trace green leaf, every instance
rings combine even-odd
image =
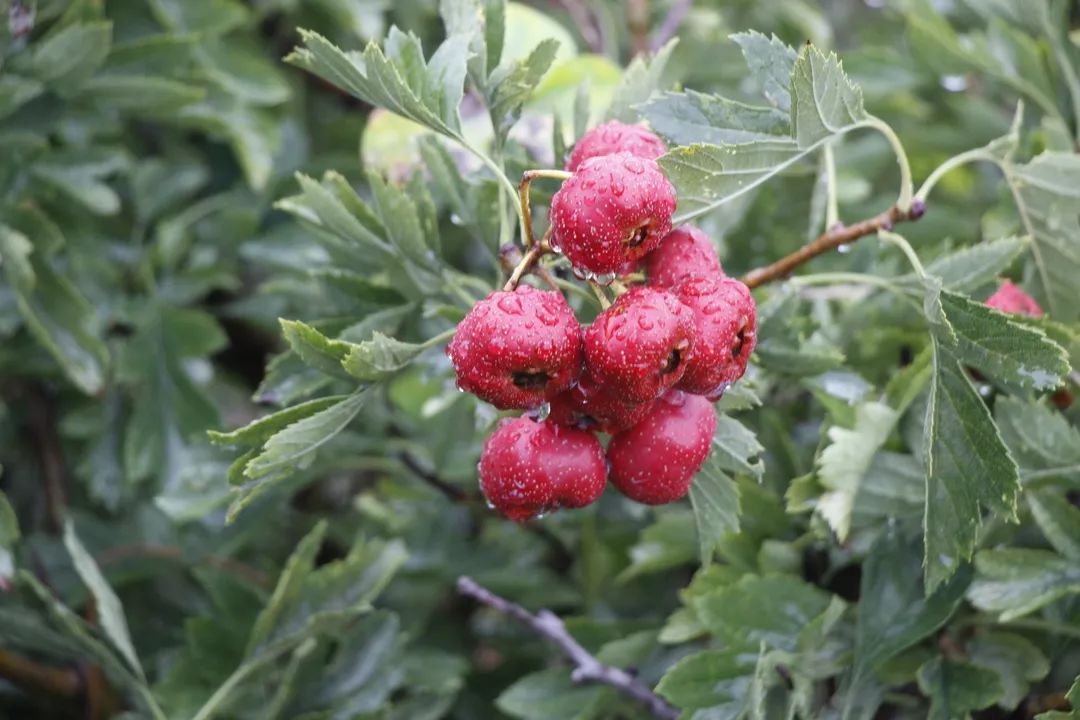
[[[830,603],[831,595],[797,578],[787,575],[772,575],[762,576],[746,575],[733,585],[713,591],[695,600],[695,606],[703,622],[710,632],[739,648],[755,648],[760,643],[783,650],[794,651],[797,647],[799,635],[809,622],[823,613]]]
[[[825,490],[817,502],[817,510],[835,532],[841,542],[845,541],[851,528],[852,513],[856,496],[863,479],[868,471],[877,452],[889,437],[899,418],[899,414],[888,406],[877,402],[866,402],[858,405],[855,409],[854,427],[850,429],[833,425],[828,431],[830,444],[825,447],[817,458],[817,478]]]
[[[290,88],[274,63],[266,59],[258,46],[240,41],[236,37],[207,39],[199,45],[196,53],[202,73],[225,92],[243,102],[259,105],[276,105],[289,100]]]
[[[695,544],[694,524],[689,523],[686,512],[671,512],[659,516],[654,523],[643,530],[635,543],[629,550],[630,563],[617,577],[618,582],[624,582],[639,576],[657,572],[689,563],[694,560]],[[693,499],[693,485],[690,492]],[[700,482],[700,476],[694,483]]]
[[[987,409],[958,360],[935,341],[933,353],[933,379],[925,417],[925,464],[927,483],[925,518],[925,585],[928,595],[955,573],[971,557],[981,519],[981,507],[987,506],[1010,517],[1015,517],[1019,480],[1018,469],[1009,454]]]
[[[629,123],[636,121],[639,113],[637,106],[647,101],[660,87],[666,67],[679,40],[675,37],[650,56],[637,55],[629,64],[614,92],[613,100],[607,112],[607,118]]]
[[[1062,376],[1070,369],[1065,351],[1037,328],[1013,321],[1009,316],[953,292],[942,289],[940,296],[940,304],[948,323],[947,330],[941,324],[933,326],[939,342],[951,345],[950,351],[956,358],[977,368],[997,380],[1021,392],[1052,389],[1060,385]]]
[[[162,25],[178,33],[186,32],[207,35],[215,35],[224,33],[244,23],[248,17],[248,11],[239,0],[150,0],[149,5],[154,15]]]
[[[1021,635],[991,630],[977,634],[965,646],[970,663],[996,672],[1003,691],[999,704],[1009,711],[1019,706],[1027,694],[1031,684],[1042,680],[1050,671],[1050,663],[1041,650],[1034,644]]]
[[[775,108],[748,105],[717,95],[708,95],[688,90],[680,93],[663,93],[641,106],[641,113],[653,129],[677,145],[697,143],[709,143],[717,145],[735,145],[756,141],[763,141],[790,136],[789,115]]]
[[[106,183],[105,179],[123,169],[126,163],[124,157],[119,153],[103,149],[79,152],[69,151],[52,153],[47,158],[35,162],[30,171],[35,179],[83,206],[92,213],[99,215],[115,215],[121,208],[120,199],[116,192]]]
[[[248,185],[255,190],[262,190],[270,180],[273,161],[279,150],[281,141],[281,127],[276,121],[275,116],[265,109],[256,107],[220,92],[212,92],[202,102],[186,105],[175,114],[176,122],[183,126],[195,128],[224,139],[229,143],[244,172]]]
[[[357,344],[353,344],[346,357],[342,360],[341,365],[349,375],[364,381],[376,381],[384,379],[405,367],[422,352],[428,348],[424,345],[402,342],[375,331],[371,340]]]
[[[763,93],[772,105],[785,113],[789,112],[791,104],[791,79],[797,58],[797,52],[774,35],[767,37],[755,30],[730,35],[731,39],[740,46],[745,60],[752,74],[762,86]]]
[[[722,470],[714,457],[709,458],[692,483],[689,494],[694,517],[701,562],[706,565],[712,558],[716,549],[727,534],[738,532],[740,508],[738,488],[732,479]]]
[[[372,42],[361,52],[344,52],[320,35],[308,30],[300,30],[304,46],[296,48],[285,60],[315,74],[366,102],[390,110],[443,134],[461,140],[459,106],[462,97],[470,37],[461,34],[449,36],[425,65],[419,39],[413,35],[405,35],[393,27],[387,40],[385,51]]]
[[[687,710],[709,708],[706,718],[738,718],[746,706],[749,687],[757,659],[754,654],[735,650],[706,650],[683,658],[667,671],[656,688],[656,692],[680,709]]]
[[[953,720],[966,717],[972,711],[988,707],[1001,699],[1004,690],[998,677],[994,671],[970,664],[936,657],[922,665],[918,671],[918,684],[921,691],[930,698],[931,705],[927,716],[928,720]]]
[[[409,259],[421,268],[434,269],[437,265],[432,248],[437,245],[437,239],[426,234],[421,222],[416,202],[401,189],[391,185],[374,173],[368,172],[368,180],[373,192],[374,206],[386,231],[386,237],[402,256]]]
[[[1007,237],[992,241],[979,243],[948,254],[926,265],[926,272],[941,279],[943,286],[957,293],[969,293],[996,280],[1031,243],[1030,237]],[[913,274],[905,279],[915,283],[919,282]]]
[[[910,539],[894,528],[886,530],[872,548],[864,564],[860,585],[852,689],[848,696],[845,717],[851,717],[858,694],[857,689],[872,681],[873,673],[884,663],[937,630],[951,617],[960,604],[971,580],[970,566],[965,566],[929,596],[924,596],[920,579],[922,573],[920,547],[917,539]]]
[[[317,330],[299,321],[280,319],[283,336],[295,353],[308,365],[324,373],[339,377],[348,377],[342,368],[342,362],[355,346],[354,344],[328,338]]]
[[[526,58],[496,68],[489,79],[489,111],[500,137],[504,137],[520,116],[522,106],[529,98],[554,61],[559,48],[558,41],[549,38],[538,44]]]
[[[394,250],[384,238],[386,231],[374,213],[358,196],[346,179],[337,173],[326,173],[322,183],[302,174],[296,176],[302,190],[302,194],[278,201],[277,207],[324,231],[338,240],[340,247],[349,248],[358,254],[362,252],[375,255],[371,259],[381,262],[389,262],[395,259]]]
[[[164,77],[116,75],[100,75],[85,82],[82,86],[80,95],[104,108],[156,117],[165,116],[183,106],[202,101],[207,93],[200,87]]]
[[[311,400],[285,409],[258,419],[245,426],[229,432],[208,431],[208,435],[213,444],[226,446],[237,445],[247,445],[260,446],[285,427],[316,414],[345,400],[348,396],[341,395]]]
[[[2,268],[15,294],[19,311],[29,330],[40,344],[53,356],[69,379],[83,392],[90,395],[98,393],[103,388],[109,359],[107,347],[96,331],[98,323],[93,307],[67,278],[54,270],[48,260],[35,253],[31,254],[32,244],[24,234],[0,223],[0,256],[3,260]]]
[[[676,148],[660,159],[660,163],[677,190],[680,202],[673,222],[682,223],[705,213],[756,188],[818,148],[831,138],[867,124],[870,120],[863,107],[861,91],[849,80],[835,54],[826,54],[814,46],[807,46],[799,54],[793,66],[791,78],[791,136],[751,141],[736,145],[717,145],[697,144]]]
[[[93,596],[95,605],[102,628],[139,678],[145,680],[145,675],[133,646],[122,604],[100,570],[97,564],[78,539],[72,522],[69,518],[65,523],[63,541],[78,574]]]
[[[498,709],[510,716],[524,720],[550,720],[554,718],[569,720],[585,720],[592,717],[602,701],[605,692],[601,687],[577,685],[571,681],[568,670],[556,668],[526,675],[508,688],[495,700]]]
[[[40,95],[45,89],[44,85],[39,81],[12,74],[6,74],[0,77],[0,118],[4,118],[17,110],[22,106]]]
[[[1080,510],[1061,494],[1052,490],[1044,490],[1036,492],[1030,492],[1025,495],[1037,524],[1052,546],[1063,556],[1075,562],[1080,562]]]
[[[1035,716],[1036,720],[1076,720],[1080,715],[1080,676],[1078,676],[1066,694],[1066,699],[1071,704],[1072,712],[1053,711],[1042,713]]]
[[[719,469],[739,474],[746,474],[760,480],[765,469],[760,457],[764,450],[754,433],[741,423],[728,415],[720,413],[717,417],[717,426],[712,441],[712,453],[711,458]]]
[[[1050,551],[1029,549],[1009,548],[979,551],[975,557],[977,576],[968,593],[969,600],[980,609],[997,613],[1003,622],[1028,614],[1068,594],[1080,593],[1080,566]]]
[[[1080,245],[1075,241],[1080,235],[1080,213],[1076,210],[1080,199],[1080,155],[1069,153],[1044,152],[1025,165],[1009,165],[1006,169],[1025,229],[1033,236],[1032,253],[1037,271],[1035,277],[1048,314],[1059,322],[1071,322],[1080,318],[1080,305],[1075,300],[1075,280],[1080,274]]]
[[[314,452],[344,429],[359,412],[368,398],[368,393],[362,390],[348,396],[336,403],[292,423],[275,433],[265,441],[262,451],[246,465],[244,475],[251,479],[262,479],[288,468],[309,463]]]
[[[1080,431],[1070,423],[1063,415],[1044,404],[1010,397],[999,397],[995,404],[995,418],[1003,439],[1019,466],[1021,479],[1026,482],[1060,479],[1069,481],[1074,486],[1080,485]]]
[[[861,90],[849,80],[843,70],[842,63],[834,53],[826,54],[811,44],[801,51],[793,66],[791,79],[792,104],[791,109],[792,133],[800,149],[814,148],[824,140],[847,131],[866,121],[868,117],[864,109]]]
[[[108,55],[112,37],[112,24],[107,22],[71,24],[50,35],[35,46],[29,64],[29,74],[44,82],[61,94],[69,94],[75,91],[98,70]]]

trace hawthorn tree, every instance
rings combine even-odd
[[[6,0],[0,19],[0,706],[11,717],[246,718],[663,718],[1080,717],[1080,441],[1076,362],[1080,345],[1080,14],[1067,0],[855,3],[572,2],[268,0]]]

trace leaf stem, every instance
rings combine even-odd
[[[449,341],[454,335],[456,331],[456,327],[445,330],[420,344],[425,349],[438,346],[445,342]]]
[[[955,155],[946,160],[936,168],[926,179],[915,194],[914,199],[925,202],[929,194],[942,177],[952,170],[965,164],[982,160],[1000,164],[997,158],[988,153],[982,148],[976,148]]]
[[[886,122],[879,118],[871,115],[866,122],[867,127],[872,127],[882,133],[891,145],[900,168],[900,190],[896,205],[902,213],[910,212],[913,196],[913,183],[911,170],[906,152],[899,138],[891,127]]]
[[[464,149],[470,152],[492,171],[500,185],[499,201],[500,205],[500,230],[499,247],[511,241],[511,235],[505,221],[507,200],[516,195],[516,189],[505,173],[502,167],[486,154],[463,139],[457,139]],[[523,236],[526,232],[525,221],[519,207],[517,213]]]
[[[258,658],[242,663],[217,689],[191,720],[210,720],[222,705],[227,701],[234,690],[251,675],[286,652],[293,648],[287,643],[280,647],[268,652],[265,657]]]
[[[881,230],[878,234],[881,239],[894,245],[901,249],[911,265],[916,274],[921,278],[926,278],[926,272],[924,267],[911,245],[904,237],[896,233],[886,230]]]
[[[838,208],[837,183],[835,161],[832,143],[826,143],[823,148],[823,159],[826,177],[826,207],[825,226],[826,230],[840,225],[840,221]]]
[[[671,705],[635,676],[623,669],[603,664],[571,636],[561,619],[549,610],[543,609],[534,614],[519,605],[494,594],[468,577],[462,576],[457,581],[458,592],[524,624],[537,634],[551,641],[574,665],[571,675],[572,681],[580,683],[597,683],[609,686],[642,705],[656,720],[677,720],[681,711]]]
[[[521,279],[536,263],[539,259],[546,251],[545,245],[542,243],[532,245],[524,256],[514,269],[511,275],[503,287],[503,291],[513,291],[518,285]]]
[[[517,191],[522,222],[522,242],[527,251],[536,243],[532,227],[530,198],[529,193],[532,181],[538,178],[560,179],[564,181],[570,177],[572,173],[550,169],[531,169],[524,172],[518,186]]]

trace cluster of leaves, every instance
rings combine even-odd
[[[1080,54],[1067,1],[966,0],[948,17],[923,0],[822,13],[801,2],[699,3],[677,39],[620,67],[636,38],[621,11],[590,3],[599,47],[572,17],[500,0],[379,2],[10,0],[0,32],[0,483],[0,662],[73,667],[106,687],[90,713],[126,708],[132,717],[473,718],[621,718],[645,712],[607,686],[580,686],[512,621],[449,600],[462,573],[525,606],[559,609],[570,632],[604,663],[631,667],[687,718],[899,716],[949,718],[1016,711],[1062,719],[1080,711],[1080,438],[1075,367],[1080,356]],[[926,202],[927,217],[816,260],[793,278],[759,289],[759,342],[750,374],[721,401],[713,455],[693,485],[689,505],[646,510],[609,493],[595,506],[518,527],[487,512],[476,489],[475,460],[495,412],[456,390],[441,348],[471,303],[501,283],[500,249],[517,235],[516,179],[524,168],[556,165],[587,126],[608,117],[646,121],[673,146],[660,162],[679,192],[679,221],[693,220],[716,238],[729,273],[768,264],[834,224]],[[1023,283],[1047,309],[1047,318],[1008,317],[981,304],[1004,275]],[[0,708],[26,714],[57,706],[0,673]],[[90,698],[86,680],[44,691]],[[654,2],[657,26],[683,3]],[[840,26],[851,49],[828,50]]]

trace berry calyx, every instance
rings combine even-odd
[[[561,508],[580,508],[592,503],[602,495],[606,481],[606,464],[602,448],[595,436],[588,432],[523,416],[518,418],[504,420],[485,442],[478,468],[481,488],[489,503],[507,518],[518,522]]]
[[[622,152],[628,152],[637,157],[654,160],[664,154],[667,150],[665,143],[653,133],[639,125],[630,125],[614,120],[593,128],[584,134],[576,143],[565,165],[566,170],[573,172],[585,161],[591,158]]]
[[[675,190],[654,161],[624,152],[586,160],[553,196],[550,207],[553,248],[565,254],[576,270],[597,275],[618,273],[630,261],[637,260],[652,251],[669,232],[676,203]]]
[[[537,407],[572,385],[580,373],[582,365],[582,329],[562,293],[538,290],[528,286],[520,286],[514,291],[496,291],[475,305],[460,323],[446,351],[455,369],[458,386],[501,409],[525,409]]]
[[[551,400],[548,421],[568,426],[614,434],[633,427],[645,417],[652,406],[652,402],[638,403],[628,403],[618,390],[598,382],[587,371],[582,373],[577,384]]]
[[[1042,309],[1036,300],[1019,287],[1010,281],[1006,280],[999,287],[985,302],[985,305],[1005,313],[1028,315],[1032,317],[1039,317],[1044,314]]]
[[[655,505],[670,503],[686,496],[695,475],[708,457],[717,422],[714,409],[707,399],[677,391],[671,391],[658,400],[648,415],[634,427],[613,437],[607,448],[611,482],[627,497],[640,503]]]
[[[688,276],[671,289],[680,302],[692,311],[696,334],[696,341],[685,359],[685,372],[676,387],[687,392],[704,396],[713,401],[718,400],[726,389],[743,375],[756,342],[756,306],[747,286],[734,278]]]
[[[636,404],[650,402],[677,383],[684,375],[686,357],[692,352],[696,335],[693,313],[670,292],[648,287],[635,287],[619,297],[609,308],[603,311],[584,332],[586,367],[596,381],[613,389],[628,403]]]
[[[694,226],[685,225],[673,230],[662,241],[658,248],[646,257],[645,262],[649,284],[659,287],[670,288],[683,278],[689,276],[717,276],[724,273],[714,245],[706,234]]]

